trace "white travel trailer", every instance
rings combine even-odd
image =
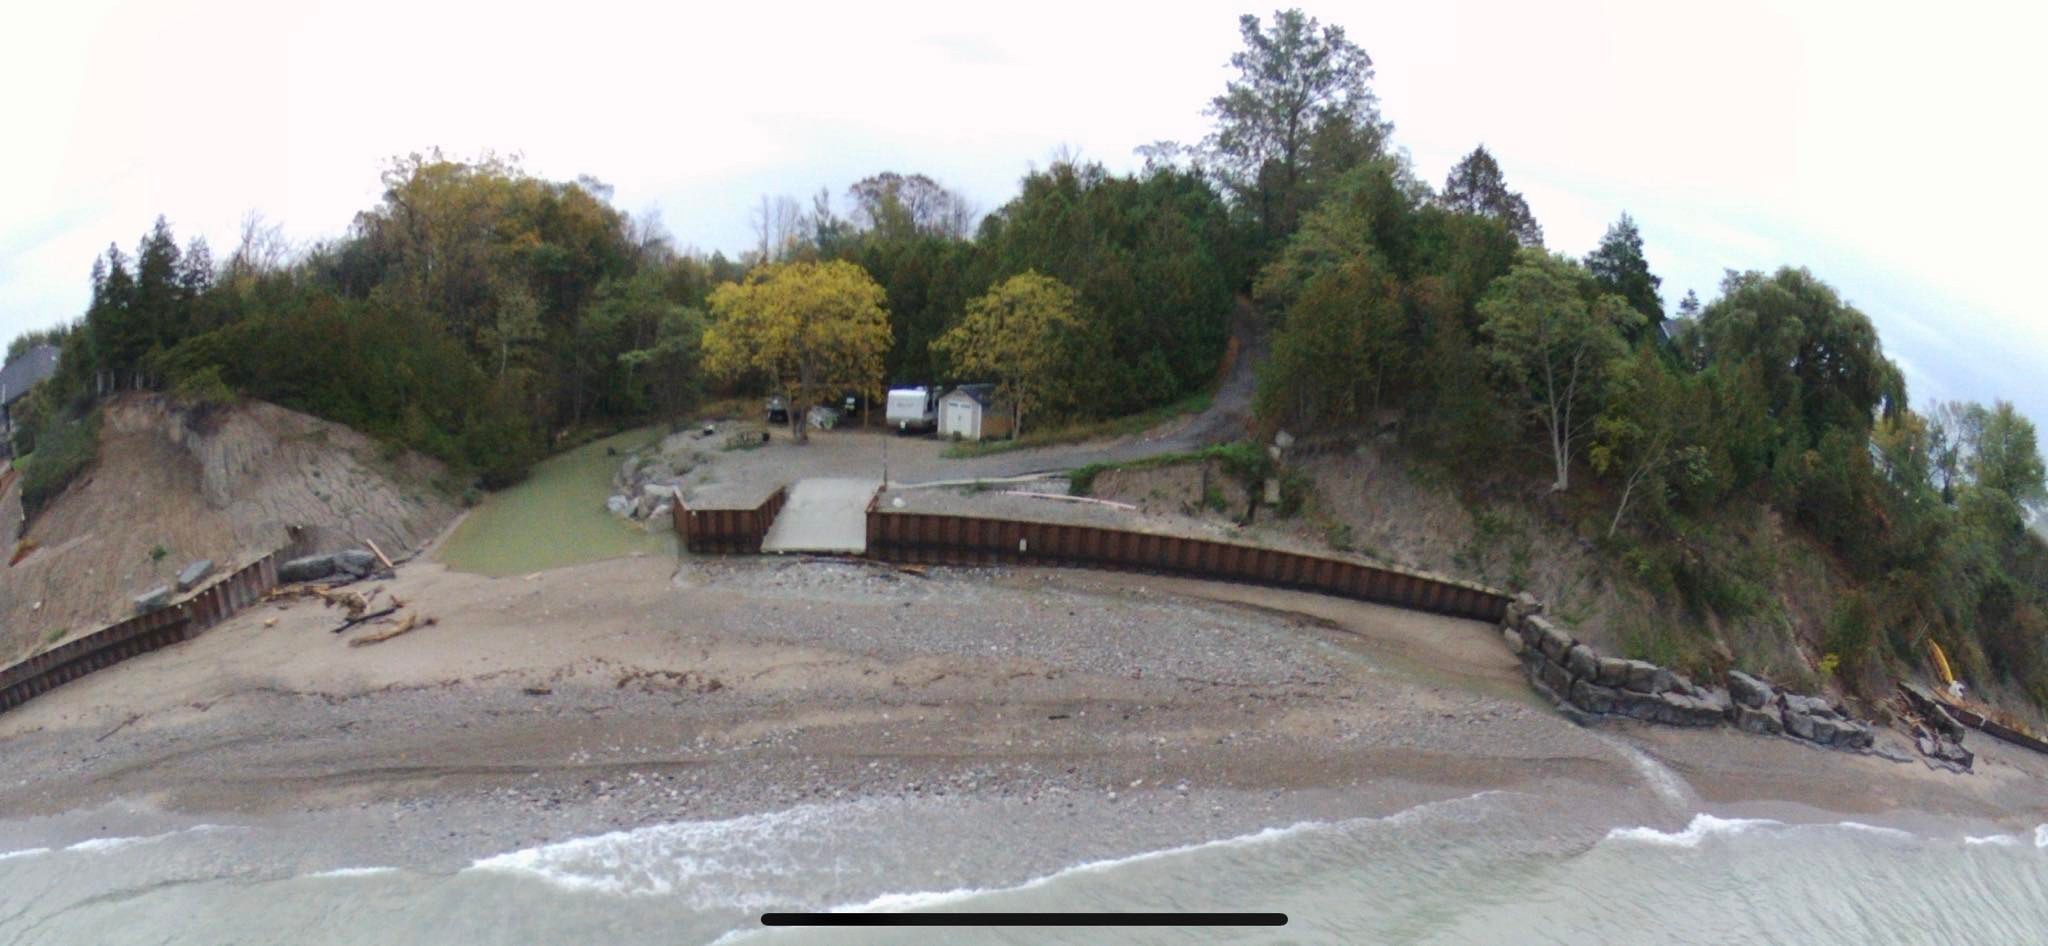
[[[900,432],[921,431],[934,429],[937,422],[940,393],[936,388],[917,387],[891,389],[888,393],[886,404],[886,421]]]

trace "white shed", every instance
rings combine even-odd
[[[1008,409],[996,406],[994,384],[970,384],[959,386],[941,399],[938,408],[938,432],[941,437],[976,441],[1009,436],[1013,429],[1013,419]]]

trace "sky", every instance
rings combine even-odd
[[[1015,194],[1019,177],[1063,153],[1135,170],[1134,147],[1159,140],[1199,141],[1210,125],[1202,110],[1229,78],[1239,13],[1272,13],[1244,2],[928,4],[657,3],[178,2],[0,0],[0,128],[0,337],[81,315],[93,256],[113,241],[129,252],[159,213],[224,256],[252,209],[300,243],[339,235],[380,196],[379,171],[392,156],[438,147],[453,157],[516,153],[529,173],[562,180],[586,173],[613,186],[622,211],[657,211],[680,245],[735,253],[754,244],[749,215],[763,193],[803,198],[883,170],[927,173],[991,211]],[[1723,271],[1806,265],[1874,319],[1920,404],[1934,398],[2006,399],[2048,421],[2048,386],[2034,366],[2048,341],[2036,285],[2048,189],[2030,183],[2048,138],[2040,119],[2048,62],[2032,48],[2048,25],[2044,4],[1838,2],[1680,4],[1562,0],[1549,2],[1303,3],[1370,52],[1382,107],[1421,177],[1439,183],[1456,159],[1483,141],[1540,219],[1550,249],[1581,256],[1624,210],[1635,216],[1671,307],[1690,288],[1711,300]]]

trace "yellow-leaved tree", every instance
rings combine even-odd
[[[806,442],[805,418],[810,407],[850,390],[873,400],[883,381],[883,359],[893,340],[884,303],[885,291],[859,265],[845,261],[776,263],[755,268],[742,282],[722,285],[707,298],[711,319],[701,340],[705,370],[728,380],[755,373],[768,375],[787,398],[794,440]]]
[[[1022,434],[1022,416],[1034,413],[1071,414],[1083,406],[1085,394],[1097,380],[1087,366],[1108,349],[1100,325],[1085,315],[1076,292],[1058,280],[1030,270],[1006,280],[967,304],[964,318],[930,344],[933,352],[957,377],[995,382],[998,399],[1010,405],[1015,414],[1015,434]]]

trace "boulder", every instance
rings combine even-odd
[[[286,561],[278,566],[278,578],[281,583],[291,583],[313,581],[323,579],[334,573],[336,568],[333,554],[322,554],[303,557]]]
[[[1567,652],[1564,664],[1574,677],[1591,680],[1598,678],[1600,657],[1584,644],[1574,644]]]
[[[1741,731],[1762,735],[1777,735],[1783,733],[1784,725],[1777,706],[1768,706],[1757,708],[1738,704],[1735,710],[1735,724]]]
[[[623,518],[630,514],[634,507],[634,502],[623,495],[612,495],[606,501],[606,508],[609,513]]]
[[[1565,669],[1553,661],[1544,660],[1540,670],[1540,677],[1550,689],[1561,696],[1568,695],[1573,681]]]
[[[1572,685],[1570,692],[1570,701],[1586,711],[1596,713],[1609,713],[1613,711],[1616,701],[1620,695],[1619,691],[1590,682],[1584,679],[1577,679]]]
[[[1840,728],[1835,744],[1839,748],[1857,751],[1871,750],[1875,743],[1875,735],[1870,726],[1859,722],[1850,721],[1838,724]]]
[[[1823,718],[1840,719],[1841,716],[1826,699],[1787,693],[1782,696],[1787,713],[1796,712]]]
[[[1788,705],[1781,714],[1786,731],[1799,738],[1811,741],[1815,738],[1814,718],[1807,713],[1794,710]]]
[[[1760,709],[1774,701],[1775,694],[1769,684],[1760,679],[1740,671],[1730,671],[1728,675],[1728,686],[1733,699],[1743,706],[1755,709]]]
[[[1641,693],[1652,694],[1660,691],[1653,689],[1660,673],[1668,676],[1668,672],[1653,664],[1639,660],[1629,660],[1628,665],[1628,676],[1625,688]]]
[[[1637,692],[1621,689],[1613,701],[1613,713],[1648,722],[1660,721],[1667,709],[1662,699]]]
[[[381,564],[375,555],[364,549],[348,549],[332,554],[335,571],[359,578],[368,576],[381,568]]]
[[[1511,654],[1518,656],[1522,655],[1526,649],[1520,634],[1511,626],[1502,628],[1502,634]]]
[[[1677,726],[1708,727],[1718,725],[1723,717],[1720,709],[1704,700],[1675,691],[1668,691],[1657,697],[1662,706],[1657,715],[1658,721]]]
[[[176,587],[179,592],[191,590],[213,570],[215,564],[210,560],[202,559],[190,563],[178,574]]]
[[[1574,642],[1572,638],[1545,618],[1534,616],[1529,619],[1529,623],[1535,628],[1538,636],[1538,646],[1545,656],[1555,661],[1562,661]]]
[[[1727,689],[1717,687],[1699,689],[1694,693],[1695,698],[1723,719],[1732,718],[1735,705]]]
[[[1617,688],[1626,686],[1630,676],[1630,666],[1628,661],[1619,658],[1601,657],[1598,662],[1597,672],[1594,676],[1595,682],[1604,686]]]
[[[1822,716],[1811,716],[1812,736],[1806,737],[1817,744],[1831,746],[1835,745],[1843,733],[1842,725],[1835,720]]]
[[[172,588],[167,585],[155,588],[134,597],[135,610],[138,614],[151,612],[162,608],[168,605],[172,596]]]

